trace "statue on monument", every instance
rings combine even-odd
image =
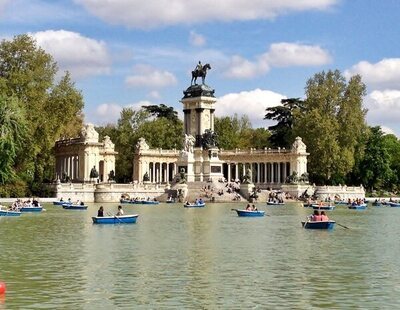
[[[192,72],[191,86],[192,84],[193,86],[193,81],[196,86],[197,84],[197,78],[200,77],[202,78],[202,84],[204,84],[206,75],[207,75],[207,70],[211,69],[211,67],[208,63],[203,66],[200,60],[199,62],[196,66],[196,67]]]
[[[249,168],[248,168],[245,175],[244,174],[242,183],[247,184],[251,184],[252,182],[252,170]]]
[[[185,134],[184,141],[184,151],[189,153],[193,153],[193,149],[195,142],[195,138],[191,135]]]
[[[202,146],[204,149],[208,149],[217,147],[218,145],[218,137],[216,133],[210,129],[206,129],[203,135],[202,136]]]

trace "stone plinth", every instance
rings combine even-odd
[[[252,194],[255,187],[256,186],[252,183],[241,183],[240,186],[240,193],[244,198],[249,199],[251,194]]]

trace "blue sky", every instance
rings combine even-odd
[[[262,119],[267,107],[276,105],[285,97],[304,97],[304,88],[308,79],[321,70],[338,69],[347,77],[360,73],[368,91],[363,104],[368,110],[367,119],[368,125],[380,125],[387,131],[400,135],[400,26],[400,1],[396,0],[220,0],[146,0],[0,0],[0,39],[10,39],[17,34],[28,33],[35,37],[39,45],[54,56],[61,70],[69,70],[83,94],[85,103],[85,121],[99,125],[116,122],[123,107],[139,107],[143,105],[163,103],[181,112],[182,91],[190,85],[190,73],[199,60],[212,66],[205,83],[215,89],[217,98],[216,115],[248,114],[255,128],[272,124]]]

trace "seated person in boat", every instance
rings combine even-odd
[[[118,211],[116,215],[116,216],[120,216],[124,215],[124,212],[121,205],[118,206]]]
[[[81,206],[84,206],[84,202],[82,200],[80,203]]]
[[[247,204],[246,211],[252,211],[252,208],[250,204]]]
[[[99,208],[97,216],[99,217],[103,217],[104,215],[104,211],[103,206],[99,206],[101,207]]]
[[[203,204],[204,202],[201,197],[198,201],[198,204]]]
[[[253,204],[252,207],[252,211],[258,211],[257,207]]]
[[[321,221],[321,216],[319,211],[318,210],[314,210],[314,212],[312,216],[311,217],[311,221]]]
[[[329,220],[328,216],[325,214],[325,211],[322,211],[320,217],[321,217],[321,221],[329,221]]]

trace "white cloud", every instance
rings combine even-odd
[[[82,5],[90,12],[96,16],[112,24],[122,24],[129,27],[148,28],[163,26],[167,25],[203,23],[209,21],[240,21],[262,19],[272,19],[279,15],[288,13],[293,11],[324,10],[332,8],[339,0],[305,0],[301,1],[295,0],[278,1],[274,0],[226,0],[222,1],[208,0],[197,1],[177,0],[149,0],[145,1],[137,0],[121,0],[117,1],[103,0],[75,0],[75,2]]]
[[[120,114],[123,108],[132,108],[135,110],[139,110],[142,106],[147,105],[153,105],[154,103],[147,101],[143,100],[138,102],[125,105],[121,105],[116,103],[104,103],[96,106],[94,110],[86,111],[85,116],[85,122],[90,122],[96,125],[116,124],[119,118],[120,118]]]
[[[155,90],[151,91],[150,91],[148,95],[150,98],[155,99],[160,99],[161,97],[159,92],[157,91],[153,91]]]
[[[313,45],[304,45],[292,43],[284,42],[280,43],[271,44],[270,49],[267,53],[263,55],[264,60],[272,66],[277,67],[302,66],[317,66],[326,64],[331,62],[331,58],[328,52],[324,50],[319,46]]]
[[[356,74],[360,74],[364,83],[371,87],[382,89],[395,88],[399,88],[400,82],[400,58],[391,58],[387,59],[384,59],[374,64],[370,63],[366,61],[362,61],[345,71],[344,75],[348,78]]]
[[[62,30],[48,30],[31,34],[37,41],[38,45],[52,55],[57,62],[61,71],[68,70],[76,78],[94,75],[106,74],[109,73],[111,61],[106,46],[104,42],[85,37],[78,33]]]
[[[365,96],[364,104],[368,111],[366,119],[367,119],[367,123],[371,126],[382,126],[389,127],[396,131],[400,135],[400,128],[399,124],[400,114],[400,90],[386,90],[382,91],[376,90]]]
[[[381,129],[384,134],[392,134],[397,136],[395,131],[390,128],[385,126],[381,126]]]
[[[239,116],[246,115],[249,117],[254,128],[271,126],[274,122],[267,120],[263,120],[266,113],[266,108],[280,105],[281,100],[287,98],[284,95],[267,90],[255,89],[250,91],[245,91],[238,93],[231,93],[218,98],[216,105],[216,115],[220,117],[223,116],[233,116],[236,112]]]
[[[224,75],[233,78],[252,78],[267,73],[271,67],[307,66],[320,66],[331,62],[331,58],[330,54],[319,46],[315,45],[306,45],[294,43],[281,42],[279,43],[272,44],[267,52],[261,55],[257,56],[255,61],[251,61],[237,55],[232,57],[227,70],[225,71]]]
[[[93,112],[95,113],[89,113],[92,115],[93,119],[92,121],[98,125],[102,125],[112,123],[116,123],[119,118],[121,110],[122,110],[122,106],[119,105],[114,103],[104,103],[97,106],[95,111]]]
[[[259,64],[255,62],[252,62],[240,56],[236,55],[231,58],[231,61],[227,70],[225,73],[225,76],[233,78],[239,78],[237,79],[248,78],[252,78],[261,74],[265,74],[269,69],[268,64],[264,63]]]
[[[205,45],[206,41],[205,37],[204,36],[193,31],[191,31],[190,34],[189,41],[191,45],[197,47],[201,47]]]
[[[176,77],[171,73],[167,71],[161,71],[147,65],[138,65],[133,68],[136,74],[126,77],[125,82],[127,86],[134,87],[142,87],[159,88],[166,87],[172,85],[176,85],[177,81]]]

